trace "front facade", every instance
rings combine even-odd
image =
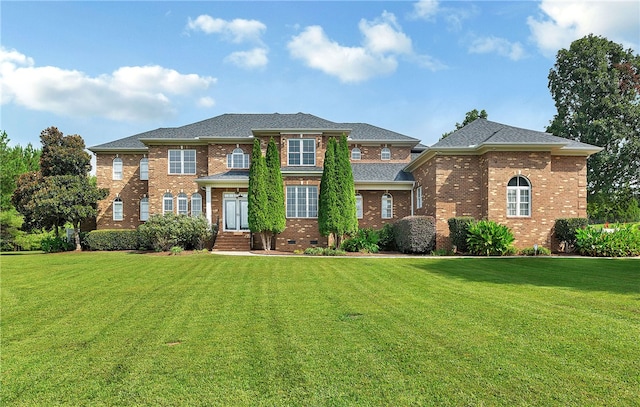
[[[279,147],[284,186],[287,223],[285,231],[275,239],[275,250],[289,251],[327,244],[327,239],[318,233],[317,203],[325,149],[329,138],[347,134],[355,183],[357,212],[360,228],[377,228],[410,215],[430,215],[437,219],[437,247],[449,247],[447,219],[456,216],[470,216],[498,221],[512,227],[518,247],[541,245],[551,247],[551,229],[556,218],[586,216],[586,158],[601,149],[543,133],[520,129],[480,119],[429,148],[420,145],[417,139],[363,123],[336,123],[307,114],[227,114],[182,127],[158,129],[90,148],[96,154],[98,187],[109,188],[110,196],[99,203],[97,229],[133,229],[155,214],[171,213],[206,217],[211,224],[217,224],[219,230],[215,248],[226,250],[250,250],[259,239],[252,239],[248,226],[247,207],[248,169],[254,139],[259,139],[264,153],[269,140],[273,139]]]

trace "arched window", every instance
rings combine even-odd
[[[390,160],[391,158],[391,153],[390,149],[385,147],[381,151],[381,160]]]
[[[113,159],[112,172],[112,179],[115,180],[122,180],[123,178],[123,162],[121,158],[117,157]]]
[[[140,180],[147,180],[149,179],[148,170],[148,158],[142,158],[140,161]]]
[[[355,147],[351,150],[351,159],[354,160],[361,160],[361,151],[359,148]]]
[[[147,221],[149,217],[149,201],[147,197],[143,197],[140,201],[140,221]]]
[[[230,168],[244,169],[249,168],[249,154],[245,154],[241,148],[235,148],[232,153],[227,155],[227,167]]]
[[[531,216],[531,186],[528,180],[524,177],[520,176],[515,176],[509,181],[507,187],[507,216],[520,217],[526,217]]]
[[[117,196],[113,202],[113,220],[116,221],[122,221],[123,219],[123,202],[121,198]]]
[[[192,194],[191,199],[191,214],[193,217],[197,217],[201,215],[202,213],[202,196],[197,192]]]
[[[168,192],[164,194],[163,199],[163,215],[169,213],[173,213],[173,195]]]
[[[386,193],[382,195],[381,217],[384,219],[389,219],[393,218],[393,200],[392,196],[388,193]]]
[[[356,210],[357,218],[362,220],[363,216],[363,198],[361,194],[356,194],[355,196]]]
[[[184,193],[179,193],[177,199],[177,211],[178,215],[187,215],[188,213],[188,198],[186,194]]]

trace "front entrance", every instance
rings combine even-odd
[[[224,231],[249,231],[248,216],[248,201],[246,193],[224,193],[223,198],[223,207]]]

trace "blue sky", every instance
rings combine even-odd
[[[309,113],[337,122],[365,122],[417,138],[429,146],[463,119],[466,112],[474,108],[487,110],[490,120],[543,131],[556,111],[546,83],[558,49],[569,47],[571,41],[593,32],[638,51],[640,42],[640,3],[636,1],[426,1],[414,2],[288,2],[88,2],[2,2],[0,41],[1,128],[7,132],[13,144],[39,143],[39,131],[54,125],[66,134],[81,134],[88,147],[160,127],[180,126],[226,113]]]

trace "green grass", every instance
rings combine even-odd
[[[515,258],[511,259],[399,259],[279,257],[247,257],[204,255],[160,256],[119,253],[72,253],[52,255],[1,256],[1,405],[149,405],[160,406],[191,405],[314,405],[573,406],[638,406],[640,394],[640,260],[632,259]]]

